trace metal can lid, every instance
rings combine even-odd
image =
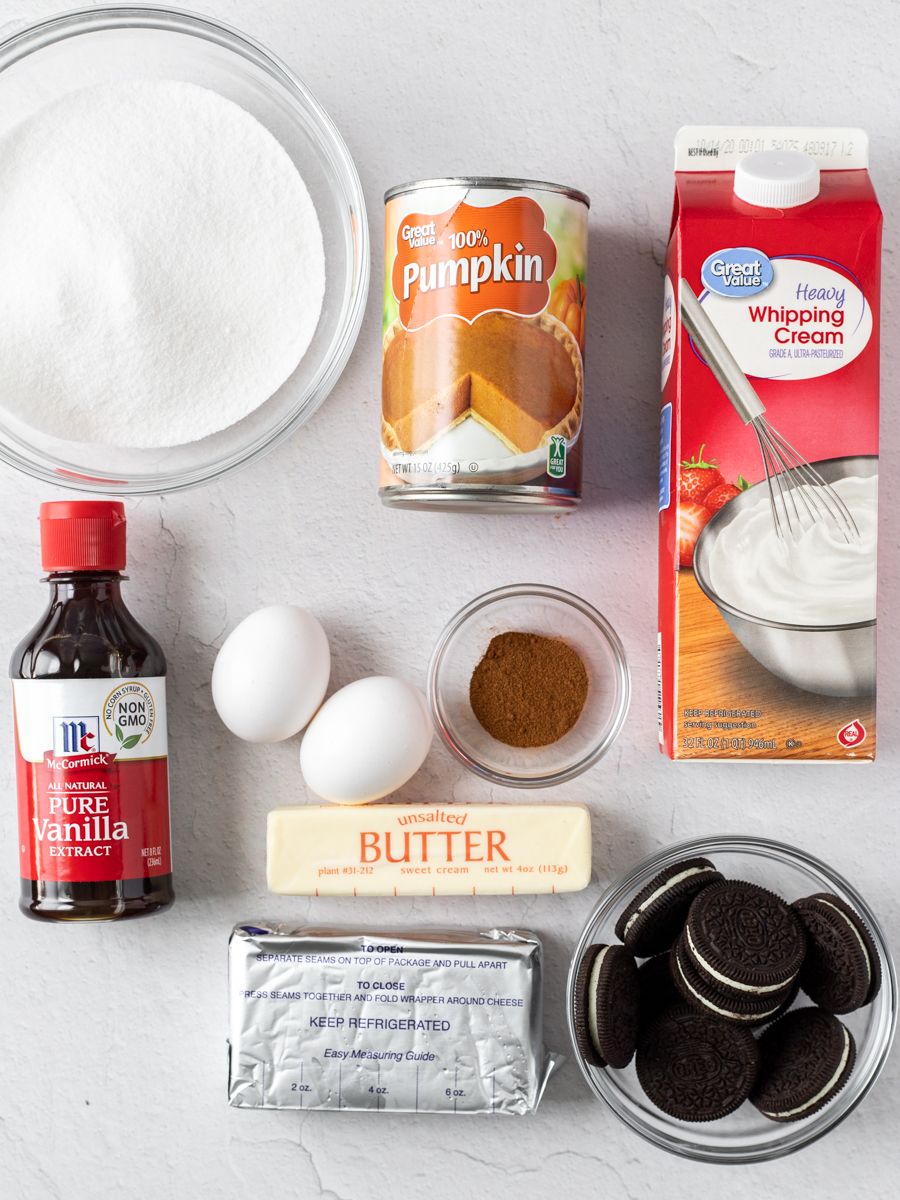
[[[590,200],[586,193],[575,188],[550,182],[523,178],[483,176],[454,176],[456,177],[433,178],[407,182],[388,189],[383,196],[385,202],[404,194],[429,188],[450,186],[518,191],[526,189],[562,194],[590,208]]]

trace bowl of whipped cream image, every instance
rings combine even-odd
[[[784,681],[805,691],[832,696],[864,696],[875,691],[876,555],[878,456],[851,456],[812,463],[825,481],[833,486],[852,514],[860,537],[849,542],[831,520],[809,522],[793,537],[780,538],[774,527],[769,493],[764,481],[731,500],[707,523],[698,540],[694,557],[694,574],[701,589],[719,610],[735,637],[762,666]]]

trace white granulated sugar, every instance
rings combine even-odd
[[[31,116],[0,141],[0,405],[28,425],[67,440],[130,447],[166,447],[195,441],[239,421],[273,394],[293,372],[313,338],[324,298],[325,266],[322,235],[310,195],[287,152],[253,116],[216,93],[191,84],[165,81],[92,87],[67,96]]]

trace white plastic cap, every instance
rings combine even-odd
[[[746,156],[736,164],[734,178],[734,193],[745,202],[755,206],[775,209],[792,208],[813,200],[820,191],[820,177],[818,165],[810,155],[796,151],[761,151]]]

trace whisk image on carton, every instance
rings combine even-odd
[[[665,276],[661,421],[658,668],[661,748],[671,757],[867,761],[874,757],[879,344],[878,339],[881,214],[868,174],[868,143],[862,130],[845,129],[688,127],[677,134],[675,203]]]

